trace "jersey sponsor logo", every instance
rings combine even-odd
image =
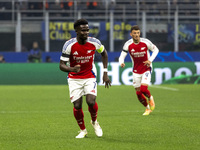
[[[144,51],[140,52],[137,52],[133,54],[135,58],[138,57],[145,57],[143,56],[147,53]]]
[[[78,55],[78,52],[76,51],[72,54],[74,55]]]
[[[94,57],[92,56],[84,56],[76,57],[78,56],[73,56],[73,59],[78,63],[87,63]]]
[[[78,56],[73,56],[74,60],[89,60],[94,56],[84,56],[76,57]]]
[[[141,50],[144,50],[145,48],[146,47],[142,47]]]

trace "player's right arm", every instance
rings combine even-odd
[[[124,60],[127,54],[127,52],[122,51],[119,58],[119,62],[121,67],[124,68],[125,66]]]
[[[66,72],[80,72],[80,65],[77,65],[73,67],[70,67],[69,63],[70,61],[71,47],[75,39],[72,39],[68,41],[64,44],[62,51],[62,54],[60,58],[60,62],[59,66],[61,71]]]
[[[67,61],[60,60],[60,62],[59,66],[61,71],[66,72],[80,72],[80,65],[77,65],[73,67],[69,67],[67,64]]]
[[[119,60],[120,65],[123,69],[125,66],[125,65],[124,61],[127,55],[128,51],[128,42],[126,42],[123,47],[123,49],[120,55]]]

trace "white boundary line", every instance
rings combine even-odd
[[[154,85],[151,85],[150,87],[163,89],[168,90],[175,91],[179,91],[179,89],[175,88],[167,87]]]

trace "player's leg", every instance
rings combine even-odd
[[[134,73],[133,74],[133,86],[135,87],[136,93],[137,96],[139,101],[141,102],[139,103],[142,103],[145,108],[146,106],[146,109],[144,113],[142,114],[145,115],[149,115],[151,112],[150,107],[145,96],[144,95],[141,91],[141,87],[140,89],[142,80],[142,75]]]
[[[144,96],[140,90],[139,86],[138,88],[135,88],[137,97],[141,104],[143,104],[144,107],[148,107],[146,106],[148,105],[146,97]]]
[[[71,102],[72,102],[74,106],[73,109],[73,113],[76,120],[81,130],[79,134],[75,137],[78,138],[83,138],[87,135],[87,131],[85,127],[84,118],[84,114],[82,109],[82,105],[83,99],[82,100],[83,92],[83,84],[82,80],[78,80],[68,79],[68,80],[70,95]]]
[[[151,94],[149,90],[148,89],[148,85],[146,84],[141,84],[140,89],[141,92],[149,99],[151,96]]]
[[[86,97],[86,101],[88,105],[88,109],[91,115],[91,117],[92,121],[96,121],[97,117],[98,107],[98,105],[96,101],[96,96],[91,94],[87,94]]]
[[[148,91],[148,86],[150,83],[151,78],[151,74],[150,71],[148,71],[144,73],[143,72],[142,76],[140,90],[147,98],[150,98],[151,96],[151,94],[149,90]]]
[[[91,117],[91,123],[95,131],[95,133],[98,137],[102,137],[103,133],[102,129],[97,121],[97,120],[98,104],[97,104],[96,100],[95,102],[96,96],[89,94],[87,95],[86,96],[86,100],[88,105],[88,109],[90,113]]]
[[[85,83],[84,90],[84,92],[86,96],[86,101],[88,105],[88,109],[91,115],[91,117],[92,121],[96,121],[98,109],[98,106],[96,101],[97,91],[97,83],[95,77],[93,80],[93,78],[91,79],[87,79]]]
[[[81,130],[80,133],[75,137],[78,138],[83,138],[87,135],[87,131],[85,127],[84,118],[84,114],[82,108],[82,97],[79,98],[79,99],[73,102],[74,106],[73,109],[73,113],[76,120]]]
[[[133,85],[136,91],[136,93],[137,97],[140,102],[140,103],[144,105],[144,107],[148,107],[146,106],[148,105],[146,97],[144,96],[140,90],[142,76],[139,74],[133,73]]]
[[[142,114],[145,115],[149,115],[151,112],[150,107],[145,96],[144,96],[140,90],[140,88],[136,88],[136,92],[138,99],[143,105],[145,108],[146,106],[146,109],[144,113]]]
[[[85,88],[86,97],[86,101],[88,105],[88,109],[90,113],[91,117],[91,123],[94,129],[97,136],[100,137],[104,134],[103,133],[102,129],[97,121],[97,119],[98,105],[96,101],[97,91],[97,86],[96,79],[88,79],[87,83],[86,84],[84,90]]]
[[[144,113],[142,114],[144,115],[149,115],[152,111],[150,106],[147,101],[147,100],[142,91],[140,89],[139,93],[140,92],[142,96],[143,94],[143,97],[145,97],[145,101],[146,99],[145,103],[146,107],[145,105],[146,109]],[[141,89],[141,87],[139,88]],[[142,86],[142,85],[141,84],[141,86]]]
[[[150,109],[153,110],[155,109],[155,104],[154,99],[149,90],[148,89],[148,85],[144,84],[142,84],[140,88],[140,90],[148,99],[148,101],[150,105]]]
[[[82,97],[79,98],[79,99],[73,102],[74,106],[73,109],[73,113],[76,120],[81,130],[84,130],[85,129],[84,118],[84,114],[82,108],[82,100],[83,102]]]
[[[153,97],[151,94],[152,93],[148,90],[148,86],[150,83],[151,79],[151,75],[150,71],[148,71],[144,73],[142,77],[141,85],[140,90],[148,99],[150,105],[150,109],[153,110],[155,109],[155,105]]]

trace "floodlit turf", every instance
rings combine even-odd
[[[103,86],[98,86],[98,95],[97,100],[99,107],[98,120],[103,130],[104,134],[102,138],[97,138],[90,123],[90,118],[85,101],[83,105],[86,127],[88,131],[88,137],[84,139],[74,139],[78,133],[79,129],[74,118],[72,110],[73,105],[70,102],[68,88],[67,86],[58,85],[38,86],[0,86],[0,149],[5,150],[89,150],[93,149],[98,150],[142,150],[146,149],[157,150],[194,150],[199,149],[200,145],[200,85],[173,85],[153,86],[149,88],[155,100],[156,107],[153,113],[148,116],[142,116],[145,109],[139,102],[136,97],[135,92],[132,86],[113,86],[106,90]]]

